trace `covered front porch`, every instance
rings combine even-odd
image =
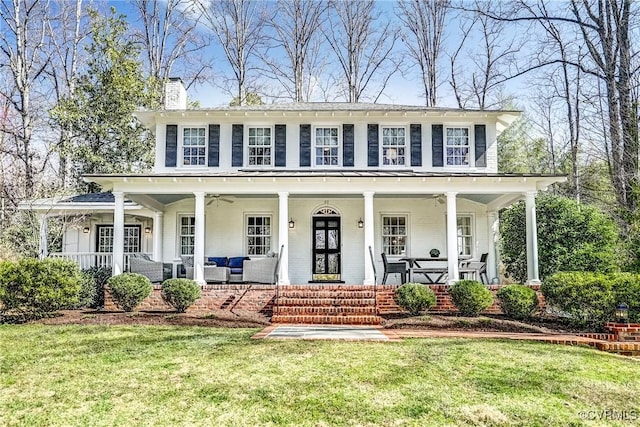
[[[490,280],[498,276],[498,211],[519,199],[525,198],[527,206],[527,247],[528,281],[535,284],[538,280],[535,193],[561,178],[549,176],[466,174],[438,174],[398,172],[285,172],[264,171],[217,175],[161,176],[118,175],[95,175],[87,178],[113,191],[111,201],[100,207],[89,202],[82,205],[88,221],[75,227],[83,232],[88,228],[87,241],[96,241],[97,226],[105,222],[92,220],[97,215],[111,216],[111,250],[101,259],[103,264],[110,259],[113,275],[127,271],[132,221],[139,223],[140,251],[150,254],[154,260],[178,265],[186,255],[193,258],[193,278],[201,284],[205,283],[205,265],[212,257],[239,257],[262,258],[269,252],[282,252],[278,270],[278,283],[282,285],[331,282],[359,285],[371,285],[381,280],[384,269],[381,253],[393,261],[408,257],[426,257],[432,249],[438,249],[445,260],[447,283],[459,280],[461,259],[479,260],[482,254],[487,254],[487,274]],[[87,257],[103,256],[90,249],[87,242]],[[66,251],[67,255],[81,257],[83,251]],[[49,206],[43,218],[57,213]],[[46,237],[46,224],[41,234]]]

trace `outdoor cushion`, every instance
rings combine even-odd
[[[242,273],[242,269],[244,260],[248,260],[251,258],[247,257],[230,257],[229,260],[228,266],[233,269],[235,268],[240,269],[239,273]]]
[[[221,267],[225,267],[228,265],[227,261],[227,257],[208,257],[208,262],[211,263],[215,263],[216,266]]]
[[[230,268],[230,274],[242,274],[243,272],[243,268],[239,268],[235,267],[234,268]]]

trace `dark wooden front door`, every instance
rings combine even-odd
[[[337,281],[341,280],[341,254],[340,217],[331,216],[313,217],[313,281]]]

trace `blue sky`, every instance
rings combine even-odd
[[[381,103],[388,103],[418,105],[424,105],[419,82],[417,72],[409,72],[405,78],[399,73],[392,77],[388,84],[383,96],[377,101]],[[210,107],[228,105],[231,97],[212,82],[200,86],[189,88],[189,98],[200,101],[201,107]],[[221,48],[215,43],[206,51],[205,56],[213,59],[214,63],[213,72],[217,74],[224,73],[228,67]],[[448,83],[444,82],[438,89],[439,106],[455,107],[455,102]],[[114,6],[118,12],[130,16],[135,15],[130,4],[124,0],[112,0],[107,3]],[[394,14],[393,8],[396,0],[378,0],[378,8],[385,14]],[[509,84],[508,91],[512,93],[523,93],[522,89],[515,82]],[[454,37],[449,36],[444,42],[449,44],[458,43]],[[448,25],[457,25],[454,17],[450,15]],[[444,57],[443,66],[446,66],[447,57]],[[447,72],[449,68],[444,68],[442,72]],[[136,25],[133,21],[130,25]]]

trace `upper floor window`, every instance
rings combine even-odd
[[[407,227],[407,215],[384,215],[382,218],[382,244],[383,250],[386,255],[405,255],[406,253],[408,232]]]
[[[271,227],[272,220],[270,215],[250,215],[246,217],[246,239],[247,255],[266,255],[271,249],[271,236],[272,232]]]
[[[457,234],[458,254],[464,256],[472,256],[473,242],[472,216],[468,215],[458,215],[457,218]]]
[[[183,165],[188,166],[206,166],[206,131],[204,127],[195,127],[193,128],[184,128],[183,131],[182,150],[183,156]]]
[[[398,165],[402,166],[406,165],[406,131],[404,127],[382,127],[382,165],[386,166],[391,165]]]
[[[248,133],[248,164],[252,166],[270,166],[273,164],[272,159],[272,132],[270,127],[250,127]]]
[[[179,236],[179,255],[184,256],[194,255],[195,239],[195,216],[180,216],[179,219],[180,223]]]
[[[470,148],[469,129],[461,127],[446,127],[445,150],[445,158],[447,166],[469,166]]]
[[[315,130],[315,164],[318,166],[339,166],[339,153],[340,149],[338,127],[317,127]]]

